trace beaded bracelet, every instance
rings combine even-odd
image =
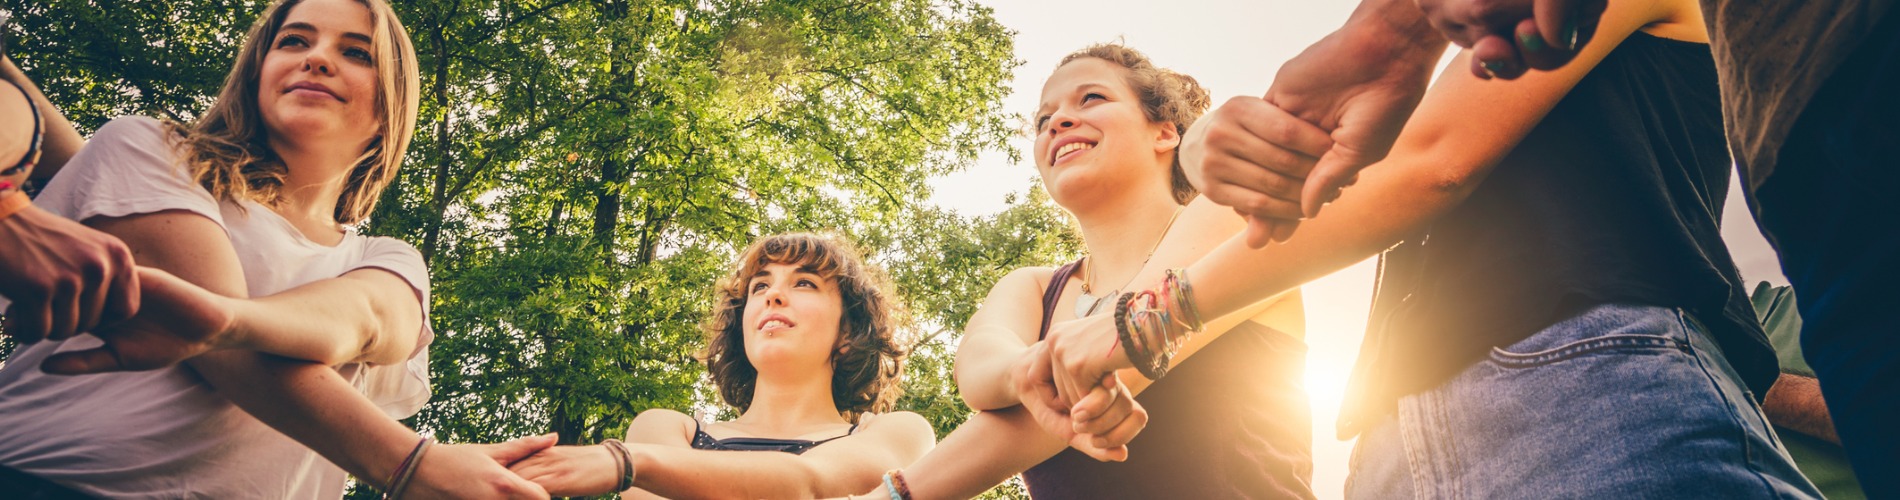
[[[624,443],[617,439],[610,438],[604,442],[613,456],[620,471],[619,480],[615,491],[625,491],[633,487],[635,473],[629,451]]]
[[[913,496],[905,480],[901,469],[894,469],[883,474],[884,485],[892,500],[912,500]]]

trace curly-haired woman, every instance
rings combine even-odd
[[[642,412],[629,427],[626,443],[611,440],[599,446],[553,447],[512,467],[526,478],[542,484],[554,495],[581,495],[623,490],[623,497],[811,498],[840,496],[877,487],[883,472],[908,464],[933,447],[935,434],[926,420],[912,412],[888,412],[898,394],[903,352],[894,342],[889,298],[877,274],[849,247],[833,239],[810,234],[788,234],[762,238],[743,253],[731,275],[719,285],[717,308],[705,329],[710,339],[702,357],[724,401],[740,411],[736,419],[705,424],[678,411],[659,409]],[[722,451],[755,451],[763,453],[726,453]]]

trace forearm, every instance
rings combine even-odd
[[[1481,169],[1464,169],[1465,174],[1446,174],[1447,169],[1427,161],[1435,156],[1429,154],[1407,155],[1394,151],[1393,160],[1366,169],[1358,186],[1348,190],[1320,216],[1302,223],[1299,235],[1285,242],[1256,250],[1248,247],[1242,239],[1236,237],[1187,268],[1199,312],[1205,318],[1222,318],[1268,298],[1366,259],[1407,238],[1419,235],[1433,220],[1463,201],[1481,178]]]
[[[275,295],[234,303],[233,337],[238,338],[242,348],[328,365],[367,361],[380,364],[392,364],[408,357],[415,345],[421,326],[419,306],[414,298],[407,300],[382,294],[378,283],[357,279],[339,278],[316,281]]]
[[[814,463],[799,455],[784,453],[710,451],[669,446],[631,446],[636,488],[666,498],[816,498],[837,497],[874,488],[879,480],[874,471],[863,475],[845,474],[826,474]]]
[[[1782,373],[1763,398],[1762,409],[1770,423],[1836,444],[1840,444],[1816,378]]]
[[[999,410],[979,412],[948,435],[929,453],[903,469],[906,481],[915,499],[971,498],[1007,480],[1012,476],[1060,453],[1067,446],[1063,441],[1044,432],[1024,408],[1017,406]]]
[[[1353,46],[1379,51],[1395,63],[1422,64],[1429,68],[1442,56],[1449,43],[1429,22],[1414,0],[1362,0],[1343,26],[1332,35],[1346,38],[1355,42]]]
[[[44,135],[41,147],[41,156],[31,178],[36,179],[50,178],[61,169],[66,162],[84,146],[85,140],[57,107],[52,104],[40,90],[10,58],[0,58],[0,78],[19,84],[33,101],[38,109]]]
[[[248,351],[224,350],[205,354],[186,361],[214,390],[254,417],[311,449],[356,477],[379,487],[387,487],[390,475],[420,439],[418,435],[384,413],[352,387],[333,369],[307,362],[283,359]]]

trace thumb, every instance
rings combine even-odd
[[[64,352],[52,355],[41,363],[41,370],[47,373],[58,375],[80,375],[127,370],[114,352],[103,347],[88,350]]]
[[[523,437],[501,443],[486,445],[482,451],[502,465],[507,466],[554,446],[557,441],[558,435],[554,433],[542,434],[544,435]]]
[[[1319,159],[1303,185],[1300,201],[1304,215],[1309,218],[1317,216],[1323,205],[1337,198],[1342,188],[1355,179],[1359,171],[1372,162],[1364,160],[1364,154],[1346,147],[1336,142],[1333,147]]]

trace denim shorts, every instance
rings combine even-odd
[[[1679,498],[1821,498],[1813,486],[1797,471],[1755,402],[1701,324],[1677,308],[1615,304],[1595,306],[1506,348],[1494,348],[1490,355],[1439,386],[1400,399],[1397,412],[1361,435],[1353,453],[1346,497],[1358,499]]]

